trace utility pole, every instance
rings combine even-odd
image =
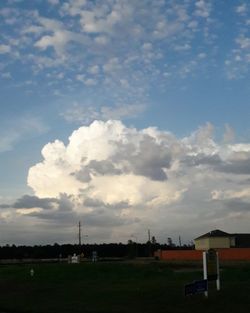
[[[180,235],[179,237],[179,246],[181,247],[182,246],[181,237]]]
[[[78,229],[78,233],[79,245],[80,250],[81,248],[81,223],[79,220]]]
[[[150,229],[148,229],[148,241],[151,242],[151,238]]]
[[[152,255],[151,240],[150,228],[149,230],[148,228],[148,253],[150,258]]]

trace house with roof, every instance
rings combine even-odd
[[[250,234],[246,233],[238,233],[231,234],[217,229],[209,232],[198,237],[194,239],[195,247],[196,250],[221,249],[224,248],[250,248]]]
[[[209,232],[198,237],[194,239],[195,246],[195,250],[178,249],[172,250],[157,250],[154,254],[157,259],[169,261],[201,261],[203,257],[203,252],[212,248],[218,250],[220,261],[250,261],[250,233],[235,233],[231,234],[218,229]]]

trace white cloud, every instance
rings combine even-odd
[[[108,44],[109,42],[109,41],[108,37],[104,36],[96,36],[94,40],[97,44],[102,45],[103,45],[103,46]]]
[[[239,34],[238,35],[235,40],[236,46],[232,51],[229,57],[226,61],[225,63],[226,67],[226,72],[229,79],[237,79],[245,77],[248,73],[249,72],[250,56],[250,38],[245,33],[244,29],[241,29]]]
[[[235,138],[235,134],[234,130],[230,125],[226,124],[225,126],[225,130],[223,138],[224,140],[224,142],[228,143],[233,141]]]
[[[26,117],[21,117],[12,121],[8,122],[2,123],[0,130],[0,153],[7,151],[12,150],[17,143],[33,136],[39,135],[48,131],[48,127],[38,118],[31,116],[24,116]]]
[[[103,162],[109,160],[121,175],[117,175],[117,180],[122,182],[117,185],[117,192],[121,189],[123,184],[129,188],[132,182],[133,178],[138,181],[138,186],[142,184],[141,191],[136,189],[133,196],[128,193],[125,197],[126,190],[121,191],[124,195],[120,201],[128,200],[134,202],[134,197],[141,198],[144,187],[142,186],[147,183],[152,185],[152,194],[163,188],[167,197],[171,198],[170,194],[176,199],[174,193],[167,192],[165,185],[160,179],[166,180],[163,177],[158,179],[157,172],[164,174],[164,167],[169,167],[168,150],[164,152],[165,157],[154,164],[154,159],[161,158],[161,150],[155,155],[153,150],[150,152],[145,145],[153,145],[151,149],[161,149],[157,143],[155,137],[149,136],[150,130],[142,132],[132,129],[127,128],[119,122],[115,122],[109,121],[105,123],[96,121],[88,127],[82,127],[75,131],[69,139],[69,144],[66,146],[58,140],[45,146],[42,152],[45,161],[30,169],[28,181],[30,185],[38,196],[45,196],[49,191],[49,197],[56,196],[60,193],[79,194],[80,190],[84,191],[84,188],[91,188],[90,195],[101,195],[108,197],[104,199],[100,196],[100,200],[111,203],[112,196],[116,199],[112,202],[117,202],[121,194],[113,195],[111,186],[112,176],[107,176],[110,181],[110,190],[108,194],[102,188],[109,188],[108,180],[104,187],[101,178],[98,174],[97,166]],[[83,168],[90,172],[91,181],[87,185],[76,178],[76,173],[83,170]],[[151,201],[156,198],[156,195],[147,196]],[[137,164],[136,158],[142,160]],[[58,179],[63,183],[55,183]],[[150,172],[151,166],[155,172]],[[134,177],[131,173],[138,173]],[[97,163],[91,163],[91,161],[97,161]],[[47,183],[50,187],[47,189]],[[142,155],[138,155],[144,151]]]
[[[187,43],[183,45],[176,45],[174,48],[175,51],[185,51],[191,49],[191,46]]]
[[[241,188],[241,190],[213,190],[211,193],[213,201],[214,200],[228,200],[237,199],[246,200],[250,201],[250,188]],[[250,208],[249,209],[250,211]]]
[[[111,59],[105,64],[104,64],[103,68],[104,72],[112,73],[113,72],[117,71],[121,69],[121,66],[118,58],[116,57]]]
[[[60,2],[60,0],[47,0],[49,4],[54,5],[58,5]]]
[[[196,8],[195,15],[200,16],[198,17],[208,18],[210,14],[211,8],[211,3],[209,1],[199,0],[198,2],[197,0],[195,4]]]
[[[144,43],[142,47],[142,49],[147,51],[148,50],[152,50],[153,48],[153,47],[152,43],[148,42],[146,43]]]
[[[86,78],[88,79],[84,80],[84,84],[87,86],[93,86],[97,85],[97,81],[95,79],[91,78]]]
[[[242,4],[236,7],[236,12],[241,15],[244,15],[247,11],[247,4],[246,3],[242,3]]]
[[[242,35],[236,39],[236,41],[239,45],[241,49],[249,49],[250,47],[250,38],[246,37],[243,35]]]
[[[66,121],[70,122],[74,122],[84,124],[88,124],[94,120],[99,119],[103,120],[116,119],[120,120],[121,119],[132,118],[136,117],[143,112],[146,108],[146,106],[141,104],[132,104],[112,106],[101,106],[100,108],[96,108],[92,106],[82,105],[75,103],[69,107],[71,108],[66,109],[61,115]],[[77,79],[86,84],[85,76],[79,75]]]
[[[7,79],[11,79],[12,77],[10,72],[4,72],[6,73],[2,73],[1,76],[3,78]]]
[[[88,77],[87,78],[85,74],[77,74],[76,77],[77,80],[82,82],[85,86],[91,86],[89,87],[97,85],[98,81],[99,80],[92,78]],[[76,107],[75,105],[72,109],[72,113],[74,111],[75,113],[76,109]],[[69,109],[68,113],[70,111]]]
[[[136,104],[134,105],[127,105],[112,107],[105,106],[101,107],[101,116],[104,120],[113,119],[119,119],[136,117],[137,116],[145,110],[145,106],[144,105],[140,105]]]
[[[87,1],[85,0],[71,0],[63,4],[62,8],[62,12],[65,14],[68,14],[72,16],[79,15],[86,4]]]
[[[93,106],[82,106],[77,103],[74,103],[74,104],[70,106],[71,107],[67,109],[60,115],[68,122],[74,122],[83,124],[87,124],[95,120],[100,118],[100,112],[96,110]],[[77,78],[81,81],[84,81],[84,77]]]
[[[37,47],[43,50],[44,50],[51,46],[54,47],[58,55],[61,55],[64,51],[64,49],[66,45],[70,40],[70,33],[63,31],[56,31],[53,36],[49,36],[49,35],[44,36],[35,43],[35,47]]]
[[[94,75],[99,73],[100,69],[98,65],[95,65],[91,66],[88,70],[89,73]]]
[[[87,33],[100,33],[98,34],[107,33],[111,33],[111,34],[115,32],[117,26],[127,24],[128,19],[130,18],[133,13],[134,7],[127,2],[122,1],[120,2],[109,3],[110,8],[108,8],[107,4],[100,4],[90,11],[91,10],[79,10],[82,5],[77,7],[73,12],[71,6],[71,10],[72,14],[76,15],[80,14],[80,21],[83,31]]]
[[[203,59],[207,57],[207,54],[205,53],[199,53],[198,56],[199,59]]]
[[[66,74],[57,90],[62,94],[66,91],[66,84],[70,90],[80,88],[76,78],[78,74],[85,75],[82,88],[84,92],[89,87],[97,86],[100,93],[107,93],[114,103],[147,102],[149,88],[155,87],[160,79],[162,88],[173,78],[178,75],[187,78],[198,69],[198,66],[193,66],[190,59],[193,43],[198,38],[204,37],[204,26],[195,13],[206,16],[212,10],[211,2],[197,1],[195,6],[187,1],[181,3],[157,1],[149,1],[145,3],[141,1],[101,1],[72,0],[68,1],[48,0],[50,4],[57,7],[47,6],[46,14],[38,7],[37,11],[25,10],[6,10],[2,12],[5,18],[16,17],[16,22],[13,28],[17,31],[8,36],[8,44],[10,40],[15,46],[14,52],[20,54],[15,56],[15,60],[20,60],[23,65],[32,71],[33,78],[37,79],[37,73],[45,76],[46,88],[54,88],[56,81],[52,74],[48,79],[46,68],[57,67]],[[179,54],[174,63],[169,57],[174,50],[178,50]],[[165,60],[170,68],[167,72],[161,65],[160,60]],[[182,70],[183,64],[182,54],[184,54],[187,66]],[[98,76],[98,80],[91,76],[87,77],[87,74]],[[58,8],[52,18],[51,11]]]
[[[155,128],[149,128],[141,130],[126,127],[120,121],[111,121],[105,122],[95,121],[91,125],[77,129],[70,137],[67,146],[58,140],[45,146],[42,151],[44,160],[31,168],[29,172],[28,183],[38,197],[51,198],[60,198],[60,194],[67,194],[71,202],[74,214],[87,214],[90,229],[98,224],[100,228],[106,226],[106,219],[110,218],[110,225],[112,232],[118,231],[119,224],[121,234],[129,230],[141,229],[147,225],[153,225],[157,228],[159,233],[164,231],[166,224],[174,231],[174,227],[184,227],[188,221],[189,232],[196,227],[196,220],[202,221],[199,216],[203,215],[203,224],[212,229],[215,222],[220,225],[222,215],[230,221],[230,216],[240,212],[241,216],[247,214],[246,203],[250,202],[250,189],[246,184],[243,189],[241,183],[250,173],[250,163],[249,144],[219,144],[214,141],[213,134],[213,126],[208,123],[187,137],[178,139],[171,133],[161,131]]]
[[[68,43],[73,42],[83,43],[86,41],[86,37],[78,33],[73,32],[66,29],[63,23],[57,20],[42,17],[38,17],[37,20],[38,23],[43,26],[44,30],[44,32],[52,32],[52,35],[45,35],[35,42],[34,46],[43,50],[45,50],[49,47],[53,47],[55,50],[58,56],[63,56],[65,53],[66,48]]]
[[[1,44],[0,47],[0,54],[5,54],[11,52],[11,47],[8,45]]]
[[[216,142],[213,135],[213,125],[208,123],[184,138],[178,138],[168,132],[152,127],[140,130],[126,126],[118,121],[96,121],[88,126],[81,127],[73,132],[67,143],[57,140],[44,146],[42,153],[43,160],[30,168],[28,178],[28,184],[33,190],[36,196],[23,196],[11,204],[0,204],[2,221],[26,225],[30,220],[31,226],[35,223],[46,226],[48,221],[54,225],[63,225],[70,233],[70,227],[78,220],[84,220],[85,227],[94,237],[97,242],[103,241],[120,240],[128,233],[141,233],[150,227],[159,240],[164,240],[167,226],[169,235],[179,235],[180,231],[191,238],[204,229],[220,228],[234,232],[237,226],[246,227],[246,223],[239,222],[245,217],[249,216],[250,190],[250,143],[238,143]],[[232,132],[231,128],[227,125],[226,132]],[[39,226],[36,231],[43,232]]]

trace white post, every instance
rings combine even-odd
[[[220,289],[220,274],[219,263],[219,259],[218,252],[216,252],[217,264],[217,278],[216,283],[217,291],[221,290]]]
[[[207,280],[207,253],[205,250],[203,253],[203,276],[204,280]],[[204,294],[207,298],[208,296],[208,291],[205,291]]]

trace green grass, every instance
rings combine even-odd
[[[146,264],[106,263],[62,264],[18,265],[0,266],[0,311],[16,313],[32,312],[37,313],[72,313],[76,312],[121,313],[129,312],[134,313],[161,312],[178,313],[182,312],[203,313],[211,312],[250,313],[250,265],[244,265],[223,268],[221,282],[222,288],[220,292],[215,291],[214,284],[211,285],[208,300],[202,294],[190,297],[184,297],[184,285],[198,279],[202,279],[202,272],[195,267],[193,271],[189,266],[187,271],[180,266],[176,268],[173,264],[157,263]],[[29,271],[33,267],[35,271],[34,277],[30,277]]]

